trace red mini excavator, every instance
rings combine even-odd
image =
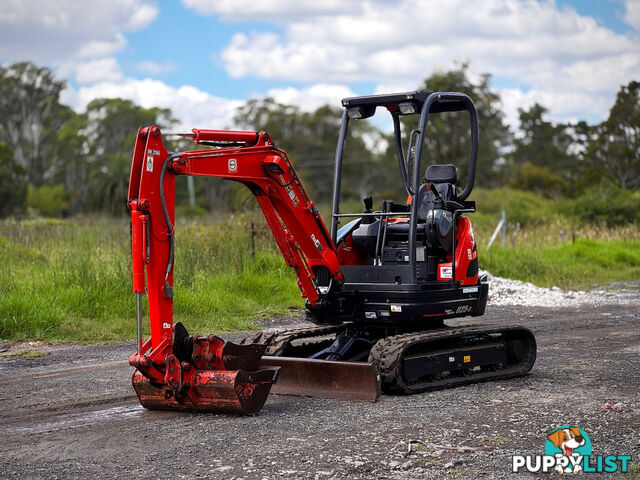
[[[328,231],[285,152],[277,148],[266,132],[203,130],[181,135],[210,148],[169,154],[164,145],[159,127],[140,128],[134,150],[128,197],[132,218],[133,289],[138,299],[138,352],[129,359],[136,369],[132,382],[143,406],[153,409],[173,409],[257,413],[270,392],[375,401],[380,392],[415,393],[476,382],[526,375],[535,362],[536,344],[532,333],[524,327],[448,327],[443,320],[484,314],[488,290],[487,276],[479,274],[476,245],[467,213],[475,212],[475,202],[467,200],[474,184],[478,142],[477,112],[466,94],[451,92],[413,92],[342,99],[344,110],[336,155],[331,227]],[[231,343],[213,335],[189,335],[183,324],[172,322],[174,239],[174,188],[176,175],[214,176],[242,183],[253,192],[287,264],[294,268],[312,326],[281,331],[265,337],[258,333],[250,342]],[[365,198],[363,212],[340,212],[342,158],[349,122],[371,117],[380,106],[389,112],[393,121],[400,178],[411,202],[382,201],[379,209],[374,210],[372,197]],[[458,188],[458,169],[453,165],[430,165],[422,177],[421,160],[428,115],[462,110],[469,113],[471,145],[466,186]],[[142,342],[142,297],[145,292],[145,269],[151,337]],[[411,131],[404,155],[401,117],[417,118],[417,127]]]

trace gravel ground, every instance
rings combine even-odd
[[[480,323],[528,325],[537,336],[539,357],[531,373],[524,378],[473,385],[412,396],[382,396],[376,404],[271,395],[260,414],[254,417],[145,411],[138,403],[130,383],[131,369],[126,362],[134,344],[90,346],[58,345],[23,345],[16,348],[46,351],[48,355],[37,358],[0,361],[0,478],[244,478],[329,479],[536,478],[533,474],[511,474],[511,455],[543,455],[546,433],[565,423],[579,424],[591,437],[595,455],[633,455],[632,464],[640,464],[640,323],[639,283],[597,292],[563,292],[556,289],[543,289],[494,278],[486,317],[451,321],[452,325]],[[298,323],[297,317],[271,321],[267,326]],[[606,478],[634,478],[616,475]]]
[[[488,305],[497,305],[552,307],[561,306],[607,305],[622,302],[633,302],[640,297],[640,284],[636,282],[617,283],[603,289],[595,289],[583,291],[563,290],[555,286],[549,288],[539,287],[527,282],[502,278],[488,274],[490,285]]]

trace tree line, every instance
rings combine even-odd
[[[39,214],[49,216],[72,216],[93,211],[120,216],[126,213],[125,203],[131,156],[138,126],[153,124],[168,128],[177,122],[168,109],[144,108],[124,99],[98,99],[91,102],[84,113],[79,113],[59,101],[65,84],[48,68],[25,62],[0,68],[0,217]],[[637,191],[640,187],[640,82],[634,81],[621,87],[606,120],[594,126],[584,121],[557,123],[546,120],[547,109],[537,103],[525,110],[519,110],[519,129],[515,133],[506,125],[498,93],[492,89],[490,74],[473,81],[465,64],[450,70],[432,74],[417,88],[432,91],[463,91],[472,98],[479,113],[480,139],[476,185],[486,188],[507,187],[532,191],[549,198],[575,198],[595,188],[600,192]],[[239,128],[267,131],[279,146],[289,154],[314,202],[329,203],[332,189],[331,175],[342,110],[336,106],[324,106],[310,112],[266,98],[249,100],[235,112],[234,122]],[[355,202],[367,195],[398,200],[403,194],[392,135],[369,121],[352,121],[346,145],[343,178],[343,194]],[[455,112],[431,116],[422,163],[453,163],[459,166],[464,180],[469,146],[468,114]],[[250,194],[232,182],[199,178],[194,182],[177,182],[177,200],[179,207],[189,210],[234,210],[252,203]],[[405,147],[411,130],[416,128],[417,119],[405,118],[402,122]],[[177,149],[193,148],[181,142],[168,146]],[[217,124],[196,127],[221,128]]]

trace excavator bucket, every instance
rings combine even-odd
[[[214,335],[203,336],[197,335],[190,336],[179,321],[174,325],[173,342],[148,353],[148,343],[140,349],[146,353],[133,355],[129,360],[131,365],[137,368],[132,377],[132,383],[141,403],[145,408],[160,410],[189,410],[226,413],[239,413],[254,415],[260,411],[266,400],[272,386],[277,380],[280,368],[276,366],[260,367],[260,360],[269,342],[270,336],[260,343],[261,333],[255,336],[250,342],[237,344],[225,341]],[[152,356],[158,360],[152,361]]]
[[[262,356],[260,366],[264,368],[280,368],[280,372],[277,382],[272,389],[274,394],[294,395],[321,398],[376,402],[381,392],[380,377],[376,369],[371,363],[318,360],[313,359],[270,356]]]
[[[229,370],[221,371],[209,370],[196,372],[193,378],[189,393],[176,393],[167,385],[154,386],[138,369],[133,375],[132,382],[141,404],[147,409],[160,410],[189,410],[226,413],[241,413],[251,415],[258,413],[264,404],[268,395],[272,384],[276,381],[279,368],[264,368],[254,372],[250,372],[243,370]]]

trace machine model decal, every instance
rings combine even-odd
[[[289,184],[286,188],[286,189],[291,200],[294,206],[297,206],[299,203],[299,201],[294,191],[293,192],[293,187],[290,185]]]
[[[316,238],[314,234],[311,234],[311,238],[319,252],[322,252],[322,245],[320,241]]]

